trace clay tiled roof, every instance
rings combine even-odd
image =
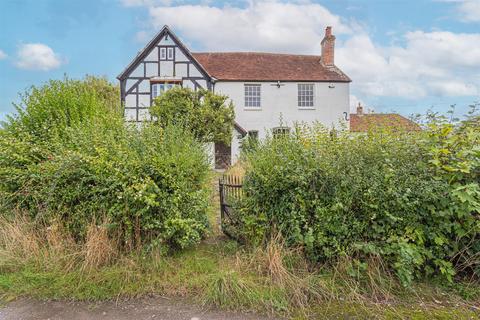
[[[243,52],[225,52],[223,53],[192,53],[192,55],[204,68],[211,76],[219,80],[236,81],[319,81],[344,82],[351,82],[350,78],[335,66],[327,67],[320,62],[320,56],[283,54]]]
[[[421,130],[420,126],[414,122],[398,114],[365,114],[361,115],[357,114],[350,114],[350,131],[355,132],[366,132],[372,130],[384,128],[388,128],[400,130],[411,131],[417,131]]]

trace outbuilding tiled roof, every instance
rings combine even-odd
[[[398,114],[350,114],[350,132],[366,132],[372,130],[384,128],[388,128],[393,130],[416,131],[421,130],[420,126],[416,123]]]
[[[219,80],[230,81],[315,81],[338,82],[351,82],[350,78],[335,66],[326,66],[320,62],[320,56],[305,55],[282,54],[247,52],[233,52],[211,53],[192,53],[192,56],[199,62],[209,75]]]

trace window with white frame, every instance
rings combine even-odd
[[[174,58],[174,48],[170,47],[168,48],[167,49],[167,60],[173,60]]]
[[[166,48],[162,47],[161,49],[160,47],[160,60],[166,60]]]
[[[315,107],[314,106],[314,85],[312,84],[298,84],[298,107],[311,108]]]
[[[151,86],[151,96],[152,100],[159,96],[160,96],[165,92],[173,88],[174,87],[179,85],[179,83],[166,83],[160,82],[162,83],[152,83]]]
[[[261,85],[259,84],[245,84],[244,86],[245,100],[245,107],[250,108],[260,108],[261,106]]]

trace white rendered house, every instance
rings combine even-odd
[[[249,52],[216,52],[194,53],[189,51],[166,25],[134,59],[119,76],[122,102],[124,103],[126,120],[137,122],[150,120],[149,109],[153,99],[175,85],[196,89],[203,88],[229,96],[235,107],[235,128],[230,147],[220,143],[215,144],[215,162],[217,167],[233,164],[239,156],[241,140],[248,135],[260,138],[265,137],[268,132],[277,130],[282,131],[288,130],[296,122],[320,122],[327,126],[337,125],[341,121],[348,123],[349,105],[349,88],[350,78],[334,65],[334,48],[335,38],[331,32],[331,27],[326,28],[325,36],[321,43],[321,55],[303,55]]]

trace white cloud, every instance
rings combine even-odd
[[[320,44],[326,25],[332,25],[335,34],[339,35],[336,48],[336,64],[353,79],[352,92],[366,101],[372,96],[404,97],[414,99],[427,96],[467,96],[480,94],[480,75],[477,70],[480,63],[480,33],[466,34],[443,31],[427,32],[419,30],[401,34],[394,33],[395,38],[401,38],[400,44],[380,45],[373,40],[367,29],[356,22],[334,14],[321,5],[305,0],[290,1],[268,0],[246,1],[241,5],[226,5],[222,7],[206,4],[189,5],[187,1],[175,0],[132,0],[122,0],[125,5],[139,5],[147,7],[151,25],[155,31],[168,24],[187,44],[194,43],[197,48],[208,51],[263,51],[316,54],[320,54]],[[140,31],[137,35],[137,39],[144,39],[147,33]],[[460,0],[459,5],[480,1]]]
[[[175,3],[182,2],[184,1],[166,0],[121,0],[121,2],[124,6],[128,7],[145,6],[150,6],[159,5],[168,6],[173,4]]]
[[[480,1],[476,0],[467,0],[462,3],[459,9],[461,13],[463,13],[464,20],[467,21],[476,22],[480,22]]]
[[[457,0],[458,4],[458,5],[457,9],[461,16],[462,21],[467,22],[480,22],[480,1],[478,0]]]
[[[456,8],[456,12],[458,13],[457,18],[461,21],[469,23],[470,22],[480,22],[480,0],[433,0],[438,2],[449,3],[455,4]]]
[[[30,70],[39,70],[46,71],[58,68],[63,62],[60,56],[53,51],[50,47],[44,44],[38,43],[28,43],[20,45],[17,54],[17,60],[15,64],[18,68]]]
[[[430,81],[427,85],[433,94],[437,95],[450,96],[471,96],[478,95],[479,93],[478,87],[473,84],[469,83],[465,83],[461,81],[457,80],[444,80],[442,81]]]
[[[381,96],[396,96],[408,98],[417,98],[429,95],[442,96],[458,96],[479,95],[480,77],[477,71],[480,64],[480,34],[457,34],[449,32],[430,32],[416,31],[404,34],[404,45],[380,46],[375,44],[367,34],[358,34],[353,36],[340,45],[337,50],[337,62],[354,81],[356,88],[366,95]]]
[[[122,0],[120,1],[124,6],[128,7],[141,6],[146,6],[153,5],[153,2],[148,0]]]
[[[350,113],[355,113],[357,112],[357,108],[359,104],[364,107],[364,112],[374,112],[374,109],[367,106],[365,102],[361,99],[355,95],[351,94],[350,95]]]
[[[332,25],[336,34],[347,33],[352,29],[341,20],[339,16],[333,14],[321,5],[308,2],[289,3],[276,1],[251,1],[244,7],[235,7],[231,6],[219,7],[207,5],[149,6],[149,13],[153,27],[159,29],[166,24],[183,35],[187,39],[199,43],[208,50],[254,50],[286,52],[313,53],[318,53],[320,49],[320,44],[326,25]]]
[[[7,55],[4,51],[0,50],[0,60],[8,58],[7,57]]]

